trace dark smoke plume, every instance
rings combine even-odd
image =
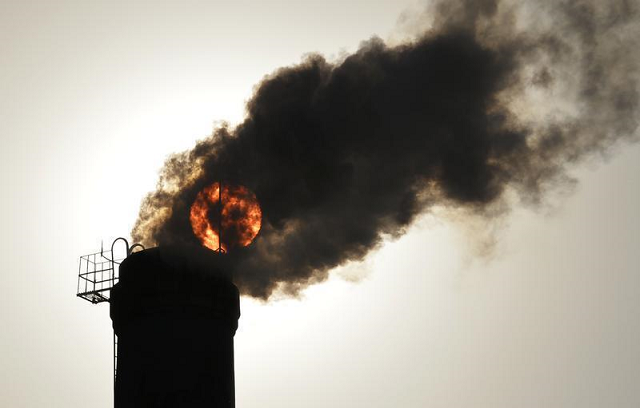
[[[565,166],[602,151],[621,139],[636,140],[638,127],[639,7],[638,1],[558,1],[519,3],[504,1],[444,1],[433,4],[423,16],[432,22],[419,38],[402,45],[388,46],[376,37],[362,44],[357,52],[334,64],[317,55],[308,56],[300,65],[279,69],[261,82],[247,105],[247,118],[235,128],[223,127],[189,151],[170,157],[162,171],[158,188],[145,199],[132,238],[148,245],[196,242],[189,223],[189,209],[200,189],[219,180],[247,186],[256,194],[263,211],[263,227],[255,242],[234,259],[236,283],[244,294],[267,299],[277,288],[293,295],[310,283],[324,280],[329,270],[350,260],[360,260],[387,236],[399,236],[417,216],[435,205],[466,209],[483,214],[489,206],[505,201],[505,192],[514,192],[526,203],[539,203],[545,192],[566,181]]]

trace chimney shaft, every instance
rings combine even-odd
[[[115,408],[142,407],[202,407],[235,408],[233,339],[240,315],[238,288],[232,284],[223,256],[202,248],[186,247],[158,247],[132,254],[120,266],[120,281],[112,288],[110,311],[115,333],[118,337],[117,356],[117,372],[115,386]]]

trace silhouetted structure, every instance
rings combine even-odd
[[[117,372],[115,384],[115,407],[207,407],[226,408],[235,406],[234,389],[234,364],[233,341],[240,314],[238,289],[231,281],[224,257],[201,247],[155,247],[129,255],[121,264],[118,283],[111,289],[110,312],[115,333],[118,337],[117,352]]]

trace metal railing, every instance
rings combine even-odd
[[[109,301],[112,287],[119,281],[119,267],[122,261],[138,248],[144,250],[145,248],[140,244],[135,244],[130,247],[128,241],[124,238],[120,237],[113,241],[110,250],[105,251],[102,247],[100,252],[84,255],[80,257],[77,287],[77,296],[95,304]],[[114,387],[117,373],[117,350],[118,340],[114,331],[113,339]],[[121,240],[125,247],[120,257],[116,256],[115,246]]]

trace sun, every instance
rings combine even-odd
[[[255,238],[261,229],[262,211],[254,193],[243,186],[226,184],[222,184],[222,189],[219,182],[214,182],[199,192],[190,210],[190,222],[194,233],[203,246],[218,252],[228,252],[230,248],[248,246]]]

